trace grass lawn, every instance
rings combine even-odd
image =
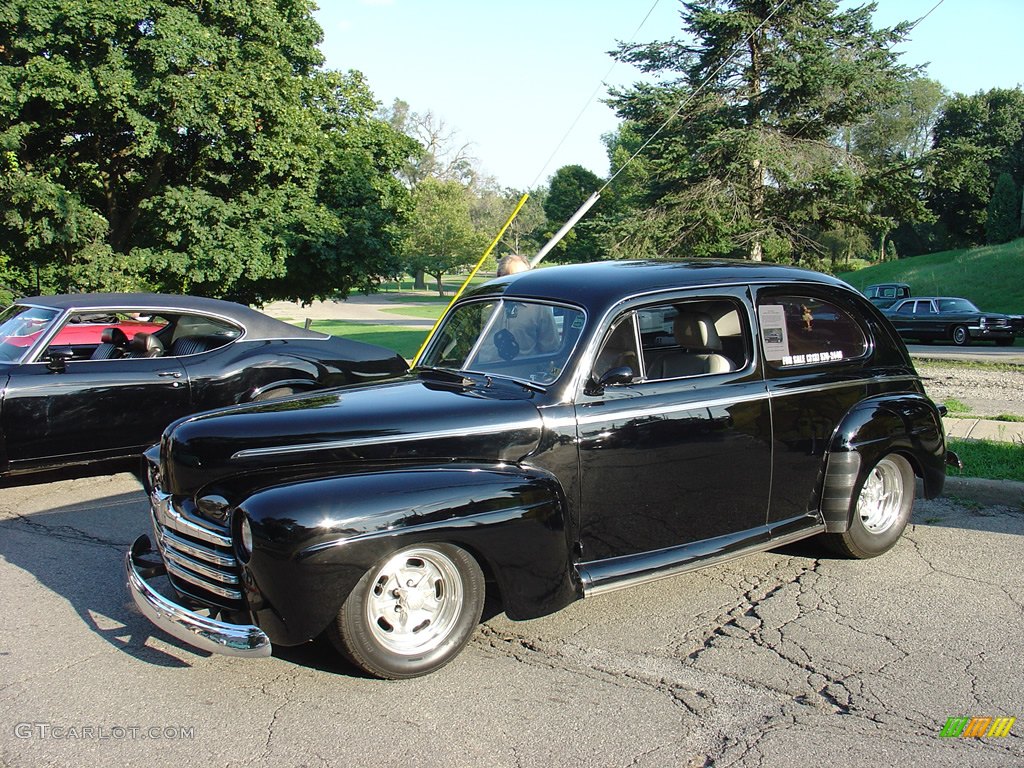
[[[872,283],[893,282],[907,282],[914,296],[961,296],[969,299],[985,312],[1024,313],[1024,237],[1006,244],[940,252],[890,261],[851,272],[836,275],[860,290]]]
[[[312,324],[313,330],[353,340],[382,346],[396,351],[409,361],[415,356],[426,337],[428,329],[415,329],[393,328],[386,326],[369,326],[364,324],[333,320],[317,321]]]
[[[436,320],[442,313],[447,305],[447,303],[440,303],[430,306],[413,306],[390,308],[382,310],[389,314],[426,319]]]
[[[970,477],[1024,481],[1024,446],[1020,443],[1000,442],[981,440],[964,440],[951,438],[947,441],[950,449],[958,454],[964,465],[964,471],[948,469],[948,474]]]

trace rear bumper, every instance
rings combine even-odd
[[[141,613],[159,629],[200,650],[224,655],[254,658],[270,656],[272,651],[271,643],[265,632],[253,625],[232,624],[207,617],[179,605],[150,586],[148,580],[165,574],[166,570],[158,553],[153,551],[148,536],[142,535],[135,541],[125,558],[126,581],[129,592]]]

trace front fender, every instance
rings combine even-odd
[[[917,475],[922,478],[925,498],[933,498],[941,494],[945,476],[945,438],[939,411],[932,401],[924,395],[911,393],[876,397],[862,401],[847,414],[834,434],[827,457],[821,497],[821,510],[828,532],[842,532],[848,529],[853,498],[867,470],[888,453],[896,452],[908,459]]]
[[[530,618],[557,611],[580,596],[574,580],[565,525],[565,506],[557,482],[546,473],[514,466],[448,465],[389,470],[306,480],[275,486],[256,492],[238,506],[235,516],[246,515],[252,528],[254,544],[251,559],[243,565],[242,584],[255,621],[276,644],[291,645],[307,641],[324,631],[362,575],[384,556],[406,545],[445,541],[470,551],[498,585],[507,615],[515,619]]]

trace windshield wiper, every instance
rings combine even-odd
[[[473,371],[465,372],[448,368],[429,366],[418,366],[415,370],[419,374],[427,374],[429,378],[466,387],[477,386],[480,382],[466,375],[467,373],[485,378],[484,387],[492,387],[494,379],[512,382],[526,389],[540,393],[547,393],[547,388],[530,380],[508,375],[482,371]]]
[[[432,379],[468,388],[472,386],[476,383],[473,379],[467,377],[459,371],[448,368],[428,366],[417,366],[415,370],[418,375],[424,375]]]

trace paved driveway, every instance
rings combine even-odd
[[[1024,571],[1020,566],[1024,526],[1022,507],[985,507],[965,497],[917,505],[914,528],[890,554],[866,563],[824,558],[806,544],[578,603],[549,618],[516,624],[499,615],[489,618],[457,661],[435,675],[404,683],[362,679],[324,648],[282,649],[268,660],[248,661],[199,655],[155,631],[130,608],[120,575],[124,549],[147,525],[144,497],[133,477],[119,475],[0,490],[0,763],[4,766],[400,766],[891,766],[1004,766],[1024,764],[1024,718],[1003,738],[941,738],[940,729],[953,716],[1024,716]]]

